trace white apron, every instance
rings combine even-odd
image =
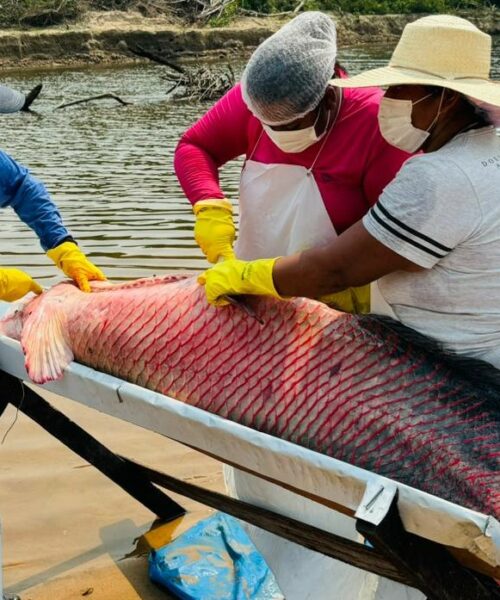
[[[311,170],[301,166],[281,164],[264,164],[250,160],[246,161],[241,175],[239,204],[240,216],[239,234],[235,247],[236,256],[243,260],[289,255],[302,250],[327,243],[335,239],[337,235],[329,217],[316,182]]]
[[[332,241],[337,235],[326,209],[312,171],[327,139],[328,133],[310,169],[301,166],[281,164],[263,164],[252,160],[253,152],[243,167],[240,186],[240,226],[235,251],[237,257],[245,260],[286,255]],[[287,541],[254,526],[246,525],[247,531],[273,571],[287,600],[419,600],[425,598],[420,593],[383,579]],[[312,501],[236,469],[224,467],[226,486],[232,496],[354,540],[359,540],[354,520]],[[385,589],[382,596],[377,590]]]

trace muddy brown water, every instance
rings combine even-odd
[[[173,172],[173,155],[179,135],[210,106],[172,100],[165,93],[169,86],[163,77],[163,68],[152,64],[123,68],[111,67],[10,73],[1,80],[25,92],[40,81],[45,85],[42,94],[35,106],[40,115],[1,115],[0,147],[24,164],[45,183],[61,211],[66,224],[84,249],[113,281],[152,275],[172,270],[201,269],[207,266],[192,237],[193,218],[188,201],[184,197]],[[45,285],[53,284],[61,277],[41,250],[35,237],[11,210],[0,211],[0,253],[2,266],[21,266]],[[390,53],[390,47],[344,49],[338,57],[353,75],[364,69],[385,64]],[[241,165],[240,161],[233,161],[222,169],[221,182],[228,197],[236,199]],[[110,99],[54,111],[59,104],[98,94],[111,91],[133,104],[123,107]],[[500,78],[500,39],[496,39],[493,78]]]

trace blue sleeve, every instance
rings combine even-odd
[[[29,171],[5,153],[0,150],[0,207],[12,207],[22,221],[35,231],[39,238],[42,248],[46,251],[55,247],[67,238],[71,237],[68,230],[64,227],[60,213],[43,184],[30,175]]]

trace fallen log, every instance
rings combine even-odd
[[[124,42],[119,43],[120,48],[141,57],[171,69],[165,76],[172,84],[166,91],[167,95],[175,92],[176,98],[202,102],[217,100],[236,84],[236,77],[232,67],[228,64],[224,70],[211,68],[207,66],[192,68],[181,66],[170,55],[167,59],[163,53],[137,45],[133,46]]]
[[[114,99],[122,105],[130,105],[133,103],[125,101],[118,96],[114,94],[110,93],[105,93],[99,95],[86,98],[70,102],[64,103],[56,107],[55,111],[56,110],[60,109],[79,104],[85,103],[96,100],[109,98],[110,99]]]

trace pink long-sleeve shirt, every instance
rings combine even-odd
[[[377,114],[382,93],[377,88],[343,89],[343,100],[339,114],[312,172],[333,225],[338,234],[360,219],[377,200],[383,189],[393,178],[409,155],[389,145],[381,136],[378,125]],[[198,121],[184,133],[177,147],[174,160],[175,170],[185,194],[192,204],[202,199],[225,198],[219,183],[218,169],[225,163],[241,155],[264,164],[276,163],[308,167],[312,165],[321,146],[323,139],[300,153],[286,153],[280,150],[262,130],[262,125],[244,104],[239,83],[223,97]]]

